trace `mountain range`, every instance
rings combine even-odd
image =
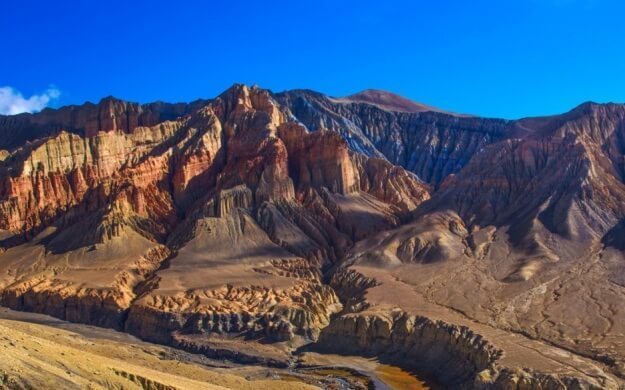
[[[256,86],[234,85],[216,98],[185,103],[131,103],[109,97],[98,102],[0,118],[0,304],[12,309],[48,314],[61,319],[120,330],[146,340],[209,356],[278,367],[290,367],[305,350],[379,357],[434,376],[440,384],[452,388],[553,389],[566,388],[621,388],[625,377],[625,105],[585,103],[562,115],[508,120],[453,113],[411,101],[388,92],[369,90],[338,99],[305,89],[276,93]]]

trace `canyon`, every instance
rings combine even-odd
[[[550,389],[624,388],[625,379],[625,105],[585,103],[562,115],[514,120],[483,118],[439,110],[387,92],[370,90],[338,99],[305,89],[279,92],[238,84],[212,99],[176,104],[162,103],[140,104],[114,99],[28,114],[0,116],[0,305],[15,310],[46,314],[62,320],[108,328],[209,358],[278,369],[298,367],[313,356],[358,355],[433,377],[438,385],[453,388]],[[177,378],[159,378],[168,383]]]

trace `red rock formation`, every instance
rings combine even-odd
[[[426,112],[438,112],[445,113],[445,111],[410,100],[398,95],[385,91],[369,89],[337,100],[339,101],[359,103],[365,103],[377,106],[383,109],[395,112],[407,112],[411,113]]]
[[[607,363],[615,373],[625,373],[625,351],[612,341],[623,335],[622,285],[623,255],[619,240],[625,215],[625,110],[623,106],[586,104],[562,116],[508,121],[466,117],[407,108],[393,97],[370,94],[345,101],[302,90],[278,94],[237,84],[212,101],[183,105],[138,105],[107,99],[99,104],[0,118],[0,197],[0,302],[13,308],[45,312],[62,318],[125,329],[144,338],[204,350],[193,335],[228,337],[241,334],[274,340],[314,339],[341,307],[334,290],[323,282],[327,270],[335,271],[332,285],[345,301],[347,311],[375,310],[375,322],[386,328],[396,322],[383,320],[392,312],[435,316],[454,308],[467,318],[445,314],[445,332],[455,333],[459,322],[501,336],[503,348],[514,348],[517,333],[546,340],[558,355],[559,347]],[[339,334],[364,318],[356,313],[337,322]],[[488,384],[490,373],[469,371]],[[374,324],[370,335],[390,333]],[[564,315],[569,307],[579,311],[580,316]],[[457,348],[444,344],[441,350],[459,353]],[[465,329],[467,347],[476,346]],[[383,345],[401,347],[402,338]]]
[[[85,126],[83,133],[62,132],[19,148],[3,161],[3,183],[0,189],[0,223],[7,255],[41,253],[42,262],[35,270],[18,268],[7,256],[9,275],[0,285],[4,290],[4,302],[16,308],[45,312],[69,319],[117,327],[126,310],[130,312],[127,330],[149,339],[170,340],[169,332],[227,332],[232,328],[216,319],[238,317],[236,331],[260,332],[273,339],[289,339],[298,334],[313,338],[339,304],[332,290],[320,282],[320,268],[337,260],[354,241],[395,225],[428,196],[428,188],[403,169],[350,152],[346,143],[335,132],[311,132],[289,120],[288,112],[276,103],[269,91],[237,85],[207,105],[177,120],[142,126],[153,119],[136,106],[106,102],[100,104],[98,121],[79,119]],[[88,251],[112,256],[114,264],[86,289],[73,277],[89,260]],[[133,265],[144,250],[165,242],[173,254],[137,271]],[[227,264],[239,270],[216,280],[212,262]],[[183,292],[175,281],[181,274],[167,272],[168,268],[191,272]],[[71,313],[67,310],[68,300],[77,300],[88,306]],[[219,291],[234,284],[240,301]],[[75,260],[70,264],[58,263],[65,253]],[[383,179],[394,185],[385,188],[374,181]],[[167,321],[167,327],[141,325]],[[121,106],[129,115],[123,118],[116,114]],[[123,241],[138,249],[123,251]],[[210,243],[204,253],[192,248]],[[130,309],[138,295],[144,296],[134,309]],[[236,248],[240,252],[236,259],[227,251]],[[35,247],[21,243],[34,237]],[[101,320],[115,312],[110,323]],[[66,238],[80,231],[83,237]],[[207,276],[195,279],[204,268]],[[193,263],[208,252],[201,264]],[[108,308],[98,313],[97,305]]]
[[[131,133],[135,128],[145,126],[153,126],[167,120],[173,120],[188,114],[198,109],[208,102],[200,100],[190,103],[171,104],[160,102],[142,105],[123,101],[111,97],[102,99],[98,104],[86,103],[79,106],[69,106],[58,109],[45,109],[41,112],[36,114],[21,114],[13,116],[0,116],[0,149],[6,149],[13,150],[28,141],[33,142],[44,137],[57,135],[62,131],[68,131],[83,136],[93,136],[100,132],[116,131]]]

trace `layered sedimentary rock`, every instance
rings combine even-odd
[[[386,91],[370,89],[368,89],[337,100],[348,103],[364,103],[376,106],[389,111],[414,113],[421,112],[446,112],[440,109],[420,103],[411,100],[395,94]]]
[[[285,371],[257,366],[247,366],[242,369],[212,366],[211,361],[200,356],[171,348],[140,341],[133,337],[106,329],[99,329],[79,324],[70,324],[42,315],[17,312],[0,308],[0,332],[2,336],[0,343],[4,358],[0,360],[0,375],[3,387],[11,389],[56,389],[109,388],[171,390],[181,389],[210,390],[236,389],[245,390],[264,389],[287,390],[314,390],[320,387],[306,384],[321,380],[329,386],[340,383],[340,379],[326,381],[318,375],[309,375],[305,372],[295,377],[299,382],[293,382],[293,370]],[[277,378],[276,374],[285,378]]]
[[[169,253],[167,248],[143,238],[132,229],[108,225],[112,229],[102,232],[112,237],[102,237],[99,241],[87,244],[75,242],[81,239],[82,231],[71,228],[62,232],[46,231],[36,237],[31,243],[8,249],[1,257],[2,267],[6,272],[2,278],[2,304],[11,308],[49,314],[66,320],[122,329],[125,321],[125,312],[136,297],[134,288],[150,274],[156,270]],[[77,244],[75,249],[61,250],[71,244]]]
[[[187,333],[247,333],[260,335],[275,340],[289,340],[296,334],[311,336],[320,328],[328,324],[330,315],[339,309],[340,304],[332,289],[320,283],[318,268],[304,259],[296,257],[272,242],[247,211],[243,210],[244,202],[220,217],[197,215],[191,226],[182,226],[181,229],[193,229],[192,233],[177,232],[172,244],[176,249],[177,255],[169,261],[168,267],[157,273],[157,286],[134,304],[130,311],[126,329],[144,338],[161,342],[170,340],[172,331]],[[183,237],[191,238],[186,242],[178,242]]]
[[[411,361],[415,366],[422,364],[419,368],[434,371],[450,385],[459,386],[472,384],[479,373],[489,368],[499,357],[502,353],[491,345],[479,335],[473,333],[470,329],[429,320],[423,317],[412,317],[402,313],[394,313],[387,316],[373,314],[347,315],[341,317],[322,333],[319,343],[321,347],[334,352],[350,352],[356,354],[363,353],[375,356],[385,355],[400,359]]]
[[[111,197],[124,180],[132,180],[144,187],[154,184],[164,176],[158,177],[158,172],[169,169],[163,163],[168,162],[161,156],[157,157],[145,156],[148,152],[159,140],[171,136],[180,127],[176,124],[168,123],[143,131],[139,131],[132,136],[115,133],[102,133],[95,137],[85,138],[65,132],[44,141],[40,144],[29,145],[14,152],[1,168],[5,174],[0,190],[1,195],[0,206],[2,213],[0,220],[0,229],[15,232],[26,232],[39,229],[73,208],[81,208],[87,211],[92,211],[104,206],[111,201]],[[124,171],[126,178],[120,174],[123,167],[127,167]],[[136,165],[129,167],[134,161]]]
[[[419,207],[413,221],[398,228],[363,240],[354,246],[343,262],[345,272],[359,270],[363,278],[374,280],[376,285],[389,278],[408,289],[416,298],[398,301],[395,295],[378,292],[375,299],[365,299],[359,306],[366,307],[392,303],[404,310],[427,316],[432,307],[447,307],[478,323],[521,334],[593,360],[607,371],[622,377],[624,352],[619,341],[625,335],[624,322],[625,308],[620,301],[623,290],[620,275],[625,258],[616,238],[620,233],[624,213],[625,187],[619,172],[619,148],[623,133],[623,106],[586,104],[566,114],[556,117],[527,119],[516,122],[507,138],[484,148],[459,173],[446,177],[430,201]],[[418,300],[431,307],[427,309],[416,304]],[[371,298],[370,288],[364,295]]]
[[[458,171],[467,164],[471,157],[485,146],[506,137],[512,122],[495,119],[488,119],[450,114],[428,107],[396,103],[397,99],[387,94],[366,94],[337,100],[312,91],[296,90],[277,94],[277,99],[291,111],[292,115],[311,130],[329,129],[338,133],[347,141],[352,149],[369,156],[385,158],[392,163],[403,167],[416,174],[420,179],[434,185],[438,184],[448,175]]]
[[[315,338],[319,329],[329,324],[329,316],[341,306],[333,291],[321,283],[320,268],[340,257],[330,250],[347,248],[353,240],[372,234],[372,230],[357,231],[350,213],[364,213],[363,218],[379,218],[382,228],[399,225],[399,214],[412,210],[427,197],[427,188],[400,168],[388,174],[412,185],[390,196],[382,193],[377,197],[364,191],[372,189],[364,162],[351,155],[344,141],[332,133],[309,133],[300,125],[289,122],[267,92],[241,86],[229,91],[215,101],[215,110],[221,118],[224,131],[229,134],[225,164],[217,179],[214,193],[198,203],[206,205],[194,210],[171,236],[168,245],[175,248],[176,254],[156,276],[158,287],[139,299],[130,311],[127,329],[146,338],[154,337],[156,341],[169,341],[173,332],[260,335],[275,340],[288,340],[297,335]],[[321,223],[334,227],[330,233]]]
[[[109,122],[95,128],[79,114],[77,122],[67,122],[63,112],[42,112],[29,119],[43,123],[71,123],[56,134],[27,143],[9,153],[2,163],[3,185],[0,191],[0,225],[5,252],[0,255],[6,274],[2,282],[2,303],[13,308],[41,312],[74,321],[124,329],[145,339],[170,343],[180,342],[175,336],[200,335],[260,337],[275,341],[315,338],[341,305],[333,289],[322,282],[322,269],[334,264],[356,240],[395,226],[429,196],[427,187],[410,173],[385,161],[374,161],[351,152],[343,139],[331,132],[309,133],[305,127],[289,120],[288,110],[279,106],[268,91],[237,85],[195,111],[168,122],[150,114],[151,107],[112,103],[99,108],[112,111]],[[118,107],[143,115],[126,123],[118,123]],[[374,181],[383,179],[395,184],[388,190]]]
[[[450,324],[440,320],[434,321],[428,318],[395,311],[387,314],[364,313],[341,316],[322,332],[317,348],[323,351],[346,354],[364,354],[420,371],[433,373],[444,384],[452,388],[481,389],[537,389],[588,388],[586,389],[618,388],[618,383],[615,379],[599,375],[590,368],[589,375],[580,375],[576,371],[546,373],[526,368],[510,368],[503,355],[505,352],[468,327]],[[549,346],[535,346],[544,349],[545,354],[550,355]]]
[[[173,104],[160,102],[143,105],[127,102],[110,97],[102,99],[98,104],[87,103],[79,106],[67,106],[58,110],[46,109],[36,114],[22,114],[11,116],[0,116],[0,149],[12,150],[29,141],[34,141],[49,136],[53,136],[64,130],[83,136],[95,136],[99,132],[117,131],[131,133],[136,127],[150,126],[188,114],[205,105],[206,101],[199,100],[188,104],[187,103]]]
[[[139,105],[106,98],[101,103],[0,118],[0,303],[13,308],[47,313],[69,320],[122,329],[146,339],[243,360],[288,365],[290,348],[320,338],[320,346],[376,355],[385,352],[418,368],[433,370],[442,381],[451,385],[510,387],[615,387],[625,375],[623,284],[623,222],[625,218],[625,107],[587,103],[564,115],[511,121],[455,115],[374,90],[339,99],[307,91],[277,93],[237,84],[213,100],[176,105],[162,103]],[[243,344],[246,351],[230,351]]]

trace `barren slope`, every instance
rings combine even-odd
[[[447,178],[432,199],[420,208],[413,222],[358,243],[346,258],[338,275],[355,270],[370,281],[364,305],[373,307],[390,305],[407,312],[461,324],[466,320],[477,321],[468,327],[485,336],[494,329],[509,330],[511,335],[521,334],[591,359],[593,363],[623,377],[625,364],[625,309],[621,279],[625,257],[616,240],[625,211],[625,187],[618,171],[622,157],[617,151],[623,135],[624,106],[587,105],[558,118],[524,120],[538,129],[520,138],[505,140],[487,147],[456,175]],[[514,346],[506,346],[499,362],[508,366],[528,366],[541,360],[525,354],[515,363],[508,363]],[[496,336],[487,340],[495,345],[509,343],[506,336]],[[443,315],[437,314],[442,307],[452,309]],[[406,290],[406,294],[397,294],[399,284]],[[340,292],[342,280],[338,277],[335,283]],[[543,371],[558,372],[555,367]]]
[[[0,117],[0,129],[8,136],[0,164],[0,303],[11,308],[46,313],[72,321],[122,329],[139,337],[211,356],[284,367],[294,364],[299,346],[312,343],[319,348],[382,356],[406,366],[435,372],[440,381],[453,387],[618,388],[625,377],[623,249],[625,210],[625,106],[586,104],[560,116],[509,121],[458,116],[419,108],[388,94],[371,93],[340,101],[309,91],[272,92],[236,84],[214,100],[184,105],[135,105],[108,99],[96,105],[49,110],[33,116]]]
[[[87,388],[100,389],[109,388],[142,389],[148,388],[171,389],[309,389],[316,388],[301,382],[286,381],[257,378],[267,373],[260,367],[251,367],[245,371],[237,367],[225,368],[210,365],[214,362],[204,361],[197,356],[175,351],[168,348],[142,342],[132,337],[111,331],[91,329],[87,326],[72,326],[67,330],[62,322],[48,321],[45,316],[20,316],[4,311],[0,314],[1,345],[5,359],[0,360],[1,385],[10,388],[57,388],[74,389]]]

